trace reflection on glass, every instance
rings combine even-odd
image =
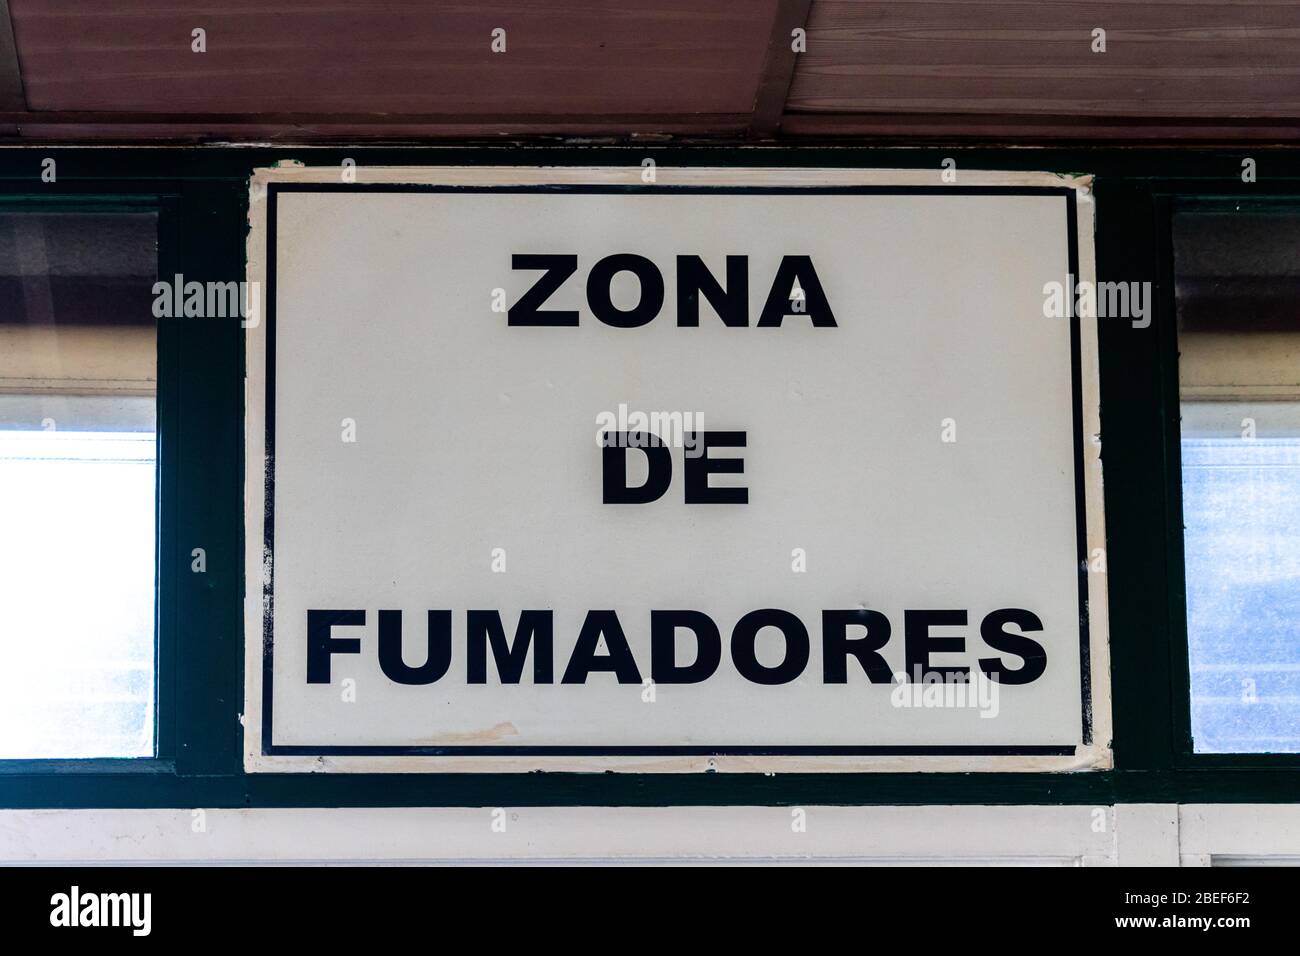
[[[1300,752],[1300,493],[1300,439],[1186,438],[1182,440],[1184,536],[1192,700],[1192,733],[1197,752]]]
[[[0,671],[5,675],[6,691],[0,695],[0,758],[150,756],[154,746],[154,490],[155,442],[153,433],[0,431],[0,528],[6,529],[0,553],[0,604],[5,610],[0,647]]]
[[[155,754],[155,470],[156,324],[152,312],[152,288],[157,272],[157,217],[153,212],[41,209],[0,213],[0,609],[0,676],[0,759],[147,757]]]
[[[1205,202],[1182,203],[1173,217],[1174,282],[1178,327],[1185,575],[1193,748],[1198,753],[1300,753],[1300,207],[1283,202]]]

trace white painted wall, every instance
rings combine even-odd
[[[1268,805],[1124,805],[1112,806],[952,806],[892,807],[461,808],[0,810],[0,863],[250,862],[345,863],[577,862],[622,863],[676,862],[985,865],[1235,865],[1300,863],[1300,806]]]

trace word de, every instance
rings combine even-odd
[[[602,437],[602,480],[603,502],[609,504],[649,503],[663,496],[671,484],[673,469],[670,450],[657,435],[649,432],[625,432],[605,432]],[[684,456],[684,499],[686,504],[707,503],[748,503],[748,489],[743,487],[714,487],[709,484],[709,475],[744,473],[743,458],[710,458],[709,449],[716,447],[746,447],[747,437],[744,431],[686,432],[684,445],[689,450]],[[628,448],[639,450],[647,457],[648,471],[644,483],[636,487],[628,487]]]

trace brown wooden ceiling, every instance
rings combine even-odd
[[[1151,140],[1155,138],[1300,141],[1300,0],[1126,0],[1094,4],[1068,0],[496,0],[168,0],[7,0],[12,41],[0,17],[0,135],[27,140],[416,140],[544,136],[787,139],[838,137]],[[791,30],[806,29],[806,52],[791,51]],[[506,53],[491,51],[492,30],[506,30]],[[206,53],[191,51],[191,32],[206,30]],[[1106,30],[1106,52],[1092,51],[1096,28]]]

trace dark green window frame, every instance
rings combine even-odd
[[[1178,342],[1174,295],[1173,215],[1178,211],[1192,209],[1207,211],[1265,211],[1271,209],[1300,207],[1300,182],[1278,185],[1268,184],[1261,190],[1226,191],[1221,188],[1203,191],[1163,191],[1156,193],[1160,250],[1160,313],[1167,318],[1160,326],[1165,409],[1168,503],[1166,522],[1168,530],[1169,574],[1168,600],[1171,643],[1170,673],[1173,682],[1175,766],[1182,769],[1240,768],[1292,768],[1300,772],[1300,753],[1195,753],[1191,724],[1191,674],[1187,620],[1182,495],[1181,413]],[[1300,657],[1300,635],[1297,635],[1297,652]]]
[[[242,770],[243,648],[243,336],[238,320],[162,319],[159,328],[159,604],[159,755],[153,760],[0,762],[0,807],[452,806],[742,804],[1109,804],[1117,802],[1300,802],[1300,755],[1192,755],[1182,563],[1178,388],[1170,231],[1172,204],[1190,199],[1293,200],[1300,195],[1300,151],[1273,148],[1198,150],[797,147],[461,147],[22,149],[0,151],[0,201],[10,207],[153,205],[160,213],[159,276],[222,281],[243,279],[250,170],[288,160],[336,166],[349,157],[359,165],[638,165],[647,157],[662,165],[725,165],[931,169],[937,180],[945,157],[962,169],[1042,170],[1096,174],[1098,280],[1154,282],[1157,308],[1150,329],[1132,329],[1126,320],[1101,319],[1099,332],[1115,761],[1113,771],[1064,774],[707,774],[685,775],[591,774],[244,774]],[[1241,160],[1248,155],[1258,161],[1258,182],[1240,182]],[[41,159],[57,159],[58,183],[41,183]],[[207,573],[189,572],[194,547],[207,550]]]
[[[144,758],[37,759],[0,760],[0,774],[95,773],[166,773],[174,771],[175,733],[175,652],[177,645],[175,619],[163,613],[163,607],[174,607],[175,571],[156,557],[163,553],[164,536],[176,523],[165,519],[163,508],[177,506],[176,495],[160,493],[170,463],[164,459],[162,436],[162,410],[159,406],[155,551],[155,616],[154,639],[155,695],[154,757]],[[159,261],[157,274],[164,275],[168,257],[176,247],[178,197],[141,189],[133,183],[114,184],[109,191],[90,191],[73,195],[35,189],[31,184],[6,181],[0,187],[0,213],[130,213],[151,212],[157,215]],[[158,367],[164,367],[160,330]],[[157,403],[162,404],[162,384],[160,380]]]

